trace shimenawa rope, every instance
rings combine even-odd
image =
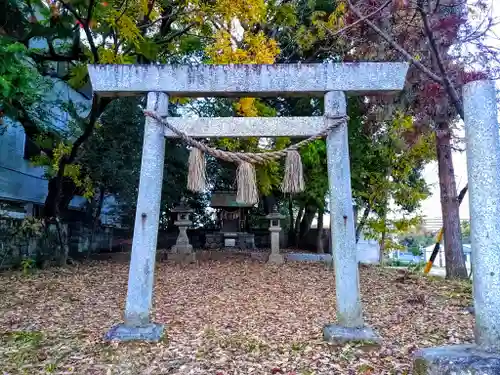
[[[302,162],[298,150],[303,147],[327,135],[347,120],[348,116],[325,116],[325,120],[332,121],[324,130],[283,150],[259,153],[249,153],[225,151],[213,148],[191,137],[174,127],[164,118],[152,111],[143,110],[144,115],[152,118],[166,127],[192,148],[189,160],[188,189],[197,192],[204,192],[206,188],[205,153],[221,160],[238,164],[237,175],[237,203],[252,205],[258,202],[258,194],[254,164],[263,164],[270,161],[276,161],[286,156],[284,179],[281,188],[284,193],[297,193],[304,190],[304,183]]]

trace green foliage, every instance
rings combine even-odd
[[[28,275],[35,267],[36,266],[36,262],[33,258],[25,257],[21,262],[20,264],[22,271],[24,275]]]
[[[304,168],[306,183],[305,191],[301,194],[299,199],[306,201],[310,204],[314,204],[318,208],[324,209],[325,203],[325,197],[328,191],[328,178],[326,160],[327,160],[326,151],[326,144],[325,140],[318,140],[301,149],[301,155]]]
[[[417,212],[421,202],[428,197],[429,191],[426,183],[422,176],[424,165],[435,158],[434,139],[432,135],[419,134],[414,127],[411,117],[397,111],[391,120],[377,123],[377,129],[368,128],[361,115],[363,104],[357,99],[350,99],[348,108],[350,117],[349,130],[353,195],[361,212],[368,208],[371,213],[364,229],[365,235],[369,238],[380,239],[383,233],[386,243],[382,244],[386,251],[401,248],[397,242],[389,239],[389,234],[396,235],[407,232],[411,228],[419,224],[421,219]]]
[[[21,108],[28,109],[34,104],[40,101],[43,93],[48,88],[50,84],[48,80],[43,78],[29,60],[27,48],[22,44],[0,36],[0,119],[4,115],[15,118],[24,117],[20,111]]]
[[[422,262],[415,263],[413,262],[408,265],[408,269],[410,272],[417,273],[421,273],[425,267],[426,263],[422,261]]]
[[[411,234],[403,233],[399,238],[400,242],[409,249],[417,249],[424,248],[431,245],[435,244],[435,237],[430,234]]]
[[[94,189],[104,191],[106,195],[113,195],[117,202],[117,210],[116,214],[122,216],[124,223],[133,224],[140,172],[144,124],[144,116],[138,105],[144,102],[144,98],[120,98],[109,105],[101,117],[99,124],[92,137],[84,146],[79,163],[82,173],[94,182]],[[162,219],[162,225],[167,226],[169,222],[168,212],[178,203],[182,197],[188,197],[188,203],[195,211],[194,219],[197,224],[206,220],[205,214],[206,202],[205,197],[199,196],[193,196],[186,190],[187,162],[188,152],[185,145],[176,140],[167,140],[161,204],[166,214]],[[176,106],[171,104],[171,109],[175,111]],[[171,184],[175,180],[175,186]]]
[[[461,226],[462,240],[463,243],[470,243],[470,233],[471,235],[470,221],[466,220],[465,220],[461,222]]]

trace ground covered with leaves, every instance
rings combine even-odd
[[[349,345],[337,348],[322,341],[322,326],[335,321],[335,279],[332,271],[320,264],[290,263],[280,267],[267,265],[254,260],[231,259],[218,261],[206,260],[189,266],[161,263],[157,266],[153,320],[167,325],[166,336],[161,343],[105,343],[102,338],[107,329],[121,321],[126,295],[128,264],[105,261],[88,263],[61,269],[38,271],[30,275],[14,272],[0,274],[0,373],[5,374],[223,374],[410,374],[412,352],[422,347],[469,342],[473,340],[473,317],[464,310],[470,302],[470,285],[415,276],[405,277],[396,271],[374,267],[360,267],[362,297],[366,322],[378,331],[384,340],[380,348],[372,349]]]

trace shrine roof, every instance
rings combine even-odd
[[[238,203],[236,200],[236,192],[226,191],[218,191],[212,193],[210,207],[215,208],[233,208],[237,207],[246,208],[253,207],[253,205],[247,204]]]

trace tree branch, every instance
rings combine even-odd
[[[443,60],[438,48],[436,42],[434,35],[430,27],[428,18],[426,13],[424,9],[420,7],[417,7],[421,15],[424,27],[424,30],[429,42],[432,51],[435,57],[438,68],[443,79],[443,84],[454,106],[462,120],[464,119],[464,111],[463,106],[458,94],[449,77],[444,66]]]
[[[76,157],[80,146],[90,137],[95,127],[97,120],[104,110],[105,106],[111,101],[109,99],[105,102],[94,95],[92,102],[91,113],[90,111],[88,122],[83,133],[76,139],[72,146],[70,154],[65,161],[68,164],[72,163]]]
[[[407,61],[413,64],[420,70],[430,78],[434,81],[441,84],[443,83],[443,79],[410,55],[407,51],[391,38],[388,34],[383,31],[372,22],[366,18],[363,20],[376,32],[385,40],[397,51],[404,56]],[[349,8],[357,17],[361,19],[364,17],[358,9],[354,6],[350,0],[347,1]]]
[[[87,15],[87,22],[90,22],[92,18],[92,14],[95,3],[95,0],[90,0],[90,2]]]
[[[365,208],[361,219],[355,230],[355,242],[358,243],[360,238],[361,232],[367,221],[371,208],[369,204],[365,207]]]
[[[99,57],[98,53],[89,25],[89,20],[83,20],[79,15],[75,8],[70,4],[66,3],[61,0],[59,0],[65,9],[69,11],[79,22],[82,26],[87,37],[90,46],[91,52],[94,58],[94,63],[99,63]]]
[[[361,17],[357,20],[350,24],[337,31],[334,32],[327,28],[323,25],[322,26],[329,32],[330,36],[336,36],[346,31],[351,28],[367,19],[372,17],[381,11],[385,8],[392,3],[393,0],[387,0],[384,4],[372,12],[367,15]]]

